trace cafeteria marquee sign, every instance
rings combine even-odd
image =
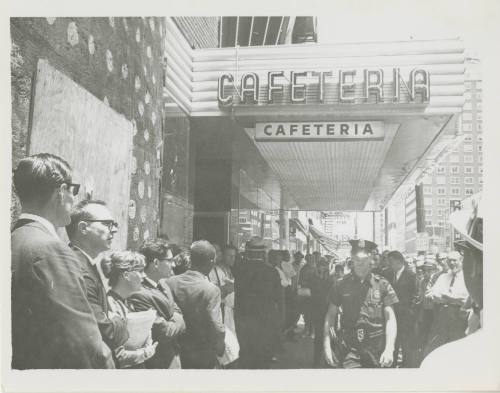
[[[346,121],[344,122],[280,122],[256,123],[255,132],[255,140],[263,142],[266,141],[327,141],[336,140],[341,141],[364,140],[381,140],[385,136],[383,122],[379,121]]]
[[[380,69],[348,70],[339,70],[337,74],[332,71],[315,71],[299,72],[271,71],[267,73],[267,80],[261,81],[258,74],[254,72],[245,73],[240,77],[227,72],[219,77],[217,95],[219,107],[223,108],[261,104],[332,104],[401,103],[428,104],[430,97],[430,73],[423,68],[415,68],[404,78],[399,68],[393,68],[391,77],[384,76],[384,70]]]

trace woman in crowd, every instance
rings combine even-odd
[[[124,251],[120,252],[114,252],[107,256],[107,260],[105,264],[109,267],[109,284],[110,288],[108,295],[109,313],[120,316],[126,319],[128,314],[133,311],[128,306],[126,300],[133,293],[140,290],[142,281],[144,274],[145,261],[143,256],[138,253],[130,251]],[[115,355],[117,368],[143,368],[146,360],[152,357],[155,353],[157,342],[153,343],[150,336],[142,348],[134,349],[125,349],[125,346],[118,347],[115,351]]]

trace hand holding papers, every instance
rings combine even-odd
[[[138,349],[144,347],[151,333],[151,329],[154,321],[156,317],[156,311],[152,310],[146,310],[148,311],[135,312],[131,312],[127,314],[127,329],[129,334],[129,338],[124,345],[125,349],[130,350]]]

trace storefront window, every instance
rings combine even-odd
[[[158,146],[158,154],[162,154],[163,167],[161,168],[161,195],[162,199],[161,210],[161,226],[160,235],[179,245],[187,246],[191,243],[193,231],[193,206],[190,196],[189,157],[190,119],[180,108],[171,106],[165,114],[162,141]]]

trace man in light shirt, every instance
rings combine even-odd
[[[485,375],[498,375],[498,365],[493,356],[497,349],[491,342],[491,338],[484,335],[482,328],[462,339],[446,344],[429,354],[422,363],[421,368],[435,371],[444,367],[453,371],[455,375],[469,379],[473,376],[478,377],[484,382]],[[463,240],[455,242],[455,246],[463,255],[463,275],[468,292],[479,311],[481,322],[482,320],[483,296],[483,217],[481,207],[481,192],[471,197],[471,208],[457,211],[450,215],[450,222],[455,230],[460,234]]]
[[[449,342],[459,339],[465,336],[465,332],[467,325],[467,315],[463,307],[468,296],[462,268],[462,257],[459,252],[455,251],[448,254],[448,264],[449,268],[448,272],[441,274],[430,290],[426,297],[433,301],[435,305],[435,313],[429,336],[429,341],[424,351],[426,355],[438,347]]]
[[[70,224],[70,212],[80,186],[72,181],[72,169],[65,160],[52,154],[40,153],[21,160],[14,172],[13,182],[22,207],[22,213],[12,230],[11,240],[12,262],[12,369],[115,368],[111,352],[102,340],[97,323],[85,294],[85,287],[78,261],[71,249],[58,237],[55,228]]]

